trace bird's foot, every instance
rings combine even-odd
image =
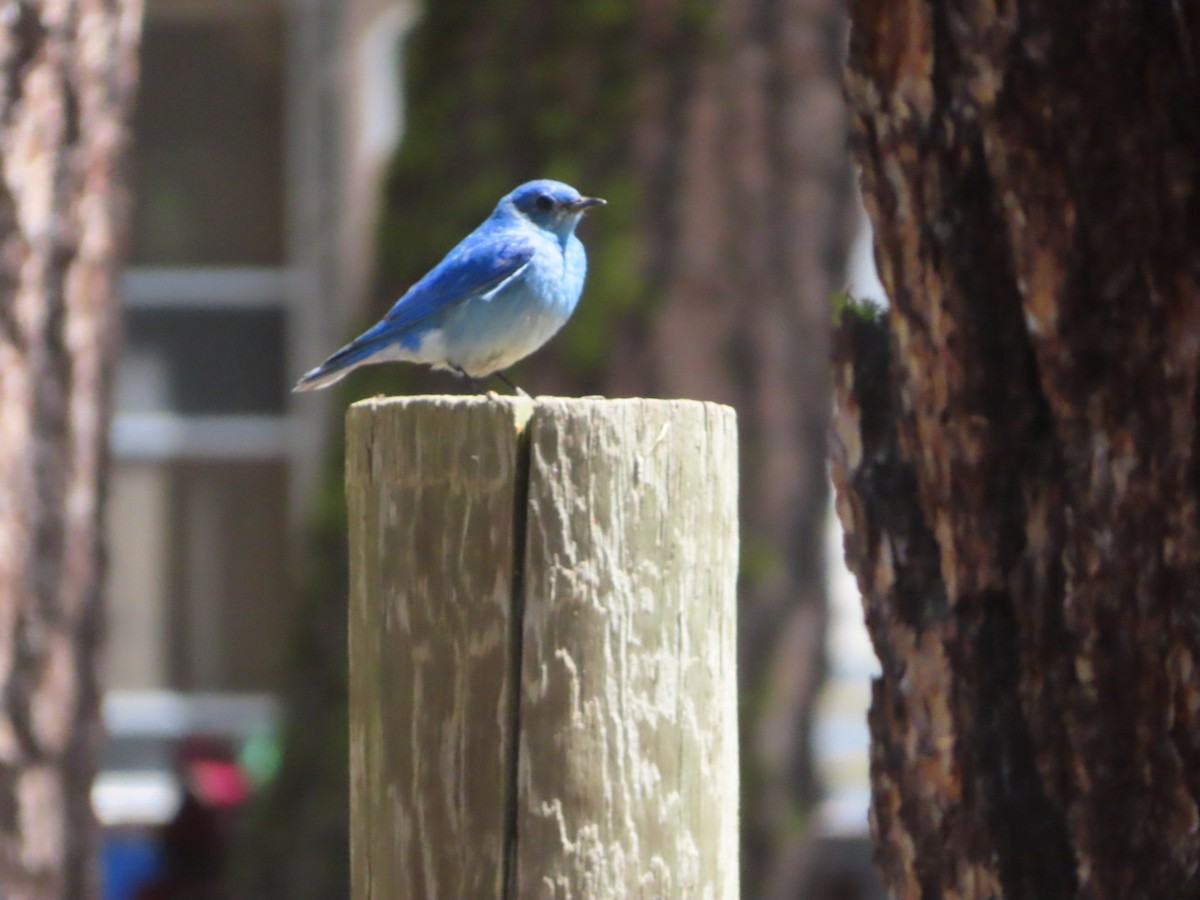
[[[497,371],[494,374],[509,387],[513,389],[516,394],[521,397],[526,399],[530,399],[530,395],[523,389],[510,379],[502,372]]]
[[[481,395],[488,395],[492,393],[484,388],[481,383],[468,373],[460,366],[454,365],[451,368],[454,373],[465,380],[474,392]]]

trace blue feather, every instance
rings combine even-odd
[[[420,322],[432,313],[469,299],[485,297],[525,266],[533,258],[536,248],[526,235],[512,233],[486,234],[476,231],[462,242],[396,302],[376,328],[388,324],[400,332]]]
[[[305,374],[297,385],[297,389],[322,387],[337,380],[353,368],[394,344],[414,350],[425,330],[420,326],[435,314],[469,299],[484,298],[525,266],[533,256],[534,248],[522,235],[481,235],[477,232],[465,239],[432,270],[411,287],[378,323],[332,355],[319,366]]]

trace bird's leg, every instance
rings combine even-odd
[[[461,366],[453,365],[451,368],[458,376],[466,380],[469,385],[476,394],[487,394],[488,392],[480,382],[466,372]]]
[[[523,389],[512,381],[501,371],[492,373],[512,389],[520,396],[528,399],[530,395]]]

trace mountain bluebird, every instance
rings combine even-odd
[[[327,387],[360,365],[395,360],[421,363],[455,372],[471,381],[496,374],[513,386],[500,372],[539,348],[567,322],[579,299],[586,275],[586,255],[575,230],[585,211],[606,201],[582,196],[566,183],[542,179],[522,184],[501,200],[491,215],[397,301],[383,319],[301,378],[294,390],[303,391]]]

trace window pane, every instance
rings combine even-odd
[[[117,384],[117,408],[123,412],[171,412],[187,415],[244,414],[282,414],[288,386],[284,362],[284,312],[280,309],[199,308],[195,309],[136,309],[127,311],[125,344]]]
[[[117,463],[112,468],[107,509],[109,614],[109,649],[106,654],[105,675],[106,686],[118,688],[157,688],[167,685],[168,667],[166,639],[171,517],[168,470],[160,465]]]
[[[274,639],[285,632],[290,610],[285,555],[287,480],[285,465],[266,463],[186,463],[172,466],[173,486],[171,505],[173,519],[175,587],[171,662],[179,687],[191,690],[259,690],[275,686],[284,642]]]
[[[142,72],[135,126],[133,262],[160,264],[276,264],[283,259],[282,82],[283,58],[282,24],[277,11],[255,4],[252,11],[215,17],[155,15],[152,7],[146,23],[141,62]]]
[[[281,463],[117,463],[113,473],[113,497],[107,525],[111,565],[109,585],[112,612],[107,659],[109,685],[129,689],[262,690],[274,687],[279,673],[281,641],[272,639],[287,630],[290,591],[285,560],[287,484],[286,466]]]

